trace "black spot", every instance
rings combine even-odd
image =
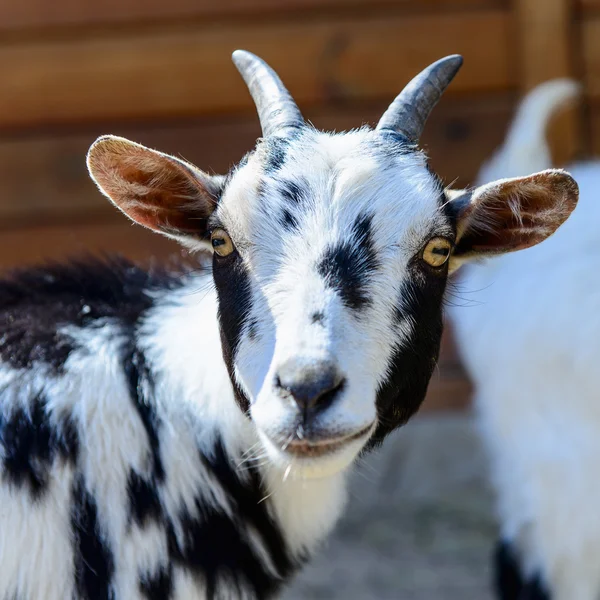
[[[306,188],[291,180],[281,180],[279,183],[280,192],[284,199],[288,204],[295,205],[301,204],[306,197],[307,197]]]
[[[298,220],[296,216],[288,209],[284,208],[281,215],[280,221],[284,228],[288,230],[298,229]]]
[[[252,308],[252,298],[250,276],[238,254],[234,253],[223,259],[215,255],[213,259],[213,275],[219,301],[218,316],[221,333],[221,343],[224,361],[231,379],[236,399],[242,410],[247,411],[249,407],[249,402],[240,388],[235,384],[234,369],[234,360],[244,327],[249,318]]]
[[[323,312],[321,311],[317,311],[312,313],[310,317],[311,321],[311,323],[316,324],[322,324],[324,321],[325,316]]]
[[[132,469],[128,478],[127,490],[130,508],[130,515],[139,527],[144,527],[149,520],[160,521],[162,514],[162,509],[155,482],[150,482]]]
[[[289,143],[289,139],[280,137],[270,137],[263,140],[260,145],[264,159],[264,169],[266,174],[271,174],[279,170],[284,164]]]
[[[55,372],[59,373],[76,345],[74,339],[58,331],[67,324],[81,327],[94,326],[98,321],[108,318],[130,323],[136,321],[141,313],[153,304],[148,291],[160,289],[170,289],[181,284],[178,277],[159,270],[145,271],[122,259],[116,259],[101,261],[92,259],[65,265],[54,265],[17,271],[0,281],[0,359],[15,368],[30,369],[35,362],[47,364]]]
[[[317,268],[318,272],[325,280],[328,286],[337,291],[347,307],[358,310],[369,304],[371,300],[368,295],[368,286],[372,273],[377,269],[379,265],[372,237],[372,216],[363,214],[359,216],[353,225],[351,233],[352,238],[327,249]]]
[[[79,598],[83,600],[115,600],[111,588],[111,582],[114,571],[114,558],[104,538],[99,522],[96,502],[86,488],[84,480],[80,477],[74,481],[72,496],[72,506],[71,521],[74,544],[74,557],[75,583]]]
[[[388,366],[388,376],[379,389],[377,395],[377,407],[379,418],[379,425],[370,443],[370,448],[378,444],[389,432],[405,423],[418,409],[424,399],[439,354],[443,325],[442,317],[443,309],[443,298],[447,277],[423,272],[418,265],[414,263],[409,270],[408,278],[401,287],[399,301],[394,317],[396,329],[401,330],[401,323],[412,322],[412,334],[396,348]],[[398,338],[399,332],[390,339],[390,344]]]
[[[551,596],[546,590],[539,577],[535,577],[527,581],[522,572],[517,555],[509,543],[504,541],[499,541],[494,552],[494,584],[495,594],[498,600],[550,600]]]
[[[133,337],[134,333],[130,330],[122,349],[122,363],[128,385],[130,397],[136,409],[146,431],[152,460],[152,478],[157,482],[162,482],[164,478],[164,469],[160,452],[159,433],[160,421],[155,409],[154,400],[154,380],[147,364],[143,353],[137,348]]]
[[[242,518],[242,522],[252,524],[255,530],[260,534],[274,564],[281,575],[288,575],[291,571],[293,566],[288,554],[284,540],[280,530],[271,517],[263,500],[266,495],[260,476],[255,470],[250,470],[248,474],[249,479],[246,483],[241,481],[228,457],[222,442],[218,439],[215,443],[212,457],[202,457],[205,465],[211,470],[221,485],[232,499],[233,497],[237,505],[237,515]]]
[[[173,586],[171,568],[168,567],[158,569],[158,572],[153,575],[147,575],[140,576],[140,590],[141,592],[147,600],[169,600],[173,591]]]
[[[257,338],[258,334],[258,319],[254,317],[249,320],[247,327],[248,335],[248,336],[250,340],[254,340]]]
[[[45,398],[37,394],[28,410],[18,406],[6,420],[0,416],[0,445],[3,449],[3,478],[17,486],[26,486],[35,500],[45,492],[53,462],[58,457],[65,461],[75,463],[78,451],[78,436],[72,419],[58,419],[56,423],[52,423],[45,409]]]
[[[201,500],[196,500],[196,509],[202,516],[194,517],[184,509],[178,517],[180,527],[185,533],[184,540],[177,539],[174,530],[170,528],[169,541],[170,553],[174,562],[198,574],[204,579],[206,587],[206,598],[215,598],[219,585],[220,577],[226,577],[229,585],[236,582],[238,586],[254,588],[256,598],[268,598],[278,586],[252,551],[237,525],[229,517],[210,506],[203,506]],[[230,597],[238,597],[237,593]]]
[[[185,534],[183,539],[177,538],[173,525],[170,529],[169,540],[170,553],[174,561],[201,576],[206,582],[208,598],[213,598],[218,589],[219,581],[223,578],[236,583],[239,590],[250,587],[257,598],[269,598],[279,589],[282,578],[288,577],[296,566],[292,564],[280,532],[268,513],[266,504],[260,501],[266,496],[258,474],[252,474],[249,482],[241,483],[220,442],[217,442],[213,458],[202,457],[203,462],[216,478],[233,503],[233,518],[210,505],[205,505],[200,496],[196,501],[196,509],[199,516],[193,516],[186,509],[182,510],[178,518],[179,526]],[[272,562],[278,571],[279,577],[274,577],[255,553],[247,538],[248,526],[260,535]]]
[[[59,453],[64,460],[74,465],[76,463],[79,450],[79,437],[76,426],[72,417],[68,415],[68,417],[63,418],[62,425],[59,436],[57,440]]]

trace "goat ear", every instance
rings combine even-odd
[[[451,258],[450,271],[455,270],[463,263],[471,259],[520,250],[536,245],[554,233],[569,216],[577,204],[578,196],[577,182],[566,172],[555,168],[524,177],[500,180],[481,186],[470,192],[450,192],[449,206],[456,220],[457,230],[457,241]]]
[[[102,136],[92,145],[87,156],[87,164],[90,175],[102,193],[132,220],[148,228],[193,246],[204,238],[207,228],[207,221],[216,206],[221,189],[223,177],[209,175],[180,159],[152,150],[141,145],[116,136]]]

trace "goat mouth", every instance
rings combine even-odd
[[[373,423],[361,429],[348,435],[336,437],[322,437],[310,439],[295,437],[284,447],[284,451],[295,456],[305,458],[315,458],[333,453],[340,449],[349,443],[357,440],[365,436],[372,430]]]

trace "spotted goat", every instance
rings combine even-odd
[[[102,137],[89,149],[88,168],[100,191],[134,221],[213,257],[176,271],[145,270],[121,260],[73,263],[20,271],[0,281],[0,461],[0,599],[5,600],[171,600],[272,598],[332,530],[345,504],[347,475],[359,455],[411,418],[423,400],[439,351],[447,274],[472,257],[524,248],[547,238],[567,217],[577,202],[577,186],[567,172],[551,170],[462,192],[446,190],[416,145],[428,115],[463,62],[459,55],[442,59],[419,74],[392,103],[376,127],[331,135],[309,127],[277,75],[257,56],[238,50],[233,57],[257,106],[263,134],[257,145],[226,177],[209,175],[184,161],[115,136]]]

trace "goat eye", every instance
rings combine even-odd
[[[436,268],[442,267],[448,260],[450,256],[452,245],[448,239],[440,237],[435,237],[428,241],[422,253],[422,259],[430,266]]]
[[[220,256],[225,257],[231,254],[235,249],[231,239],[227,232],[222,229],[215,229],[211,234],[211,243],[215,253]]]

